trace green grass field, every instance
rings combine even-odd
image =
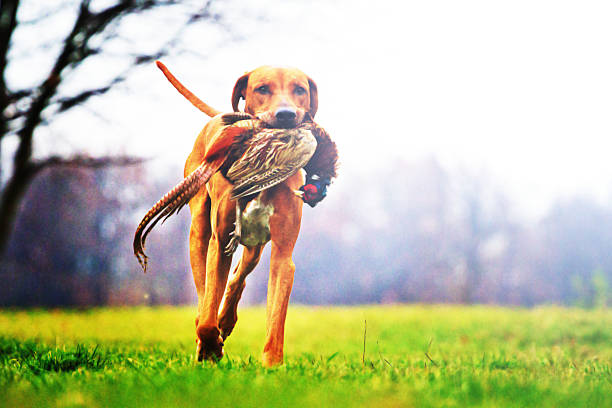
[[[134,308],[79,311],[0,311],[0,406],[23,407],[176,407],[194,406],[311,407],[331,406],[422,407],[612,407],[612,312],[557,308],[515,309],[484,307],[430,306],[346,307],[318,308],[290,307],[286,332],[285,365],[274,369],[263,368],[259,362],[265,331],[264,308],[248,308],[240,310],[238,326],[226,343],[226,356],[219,364],[194,364],[194,308]],[[364,320],[367,324],[365,364],[363,360]]]

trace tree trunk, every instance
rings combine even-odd
[[[28,186],[38,171],[37,166],[30,165],[26,165],[20,169],[16,169],[11,178],[7,183],[0,198],[0,256],[4,253],[13,229],[20,202]]]

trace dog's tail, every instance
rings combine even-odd
[[[148,211],[140,223],[135,233],[133,244],[134,253],[146,274],[148,257],[144,254],[146,237],[157,223],[161,220],[165,221],[169,217],[179,211],[183,206],[187,204],[190,200],[218,169],[219,163],[204,162],[171,190],[167,193]]]
[[[156,65],[163,73],[169,81],[178,91],[182,95],[194,105],[194,106],[207,115],[211,117],[218,115],[221,112],[213,108],[205,103],[184,86],[168,69],[161,61],[156,61]]]

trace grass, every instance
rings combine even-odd
[[[548,307],[531,309],[443,306],[410,306],[309,308],[290,307],[286,333],[286,365],[273,369],[263,368],[259,362],[265,331],[265,309],[249,308],[240,311],[238,326],[226,343],[226,357],[218,364],[194,364],[194,308],[156,308],[97,309],[85,311],[0,310],[0,407],[72,407],[267,406],[310,407],[314,406],[439,407],[612,407],[612,312]],[[363,355],[364,321],[367,321],[366,350]]]

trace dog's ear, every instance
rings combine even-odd
[[[248,79],[250,74],[250,72],[240,77],[237,81],[234,87],[232,95],[232,106],[234,111],[237,112],[239,111],[238,107],[240,99],[244,99],[245,97],[244,93],[248,83]]]
[[[313,79],[308,78],[309,85],[310,99],[310,107],[309,112],[312,118],[314,118],[318,108],[318,91],[316,83],[312,80]]]

